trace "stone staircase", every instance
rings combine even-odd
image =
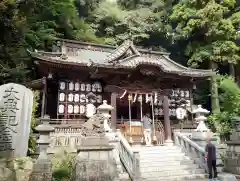
[[[137,146],[136,145],[132,148],[140,151],[140,167],[141,177],[143,181],[185,181],[189,180],[194,181],[201,181],[206,180],[206,174],[204,170],[199,168],[195,165],[193,160],[192,160],[183,153],[179,147],[175,146],[151,146],[153,147]]]

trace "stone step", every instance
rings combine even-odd
[[[140,159],[142,159],[143,157],[143,159],[147,157],[148,158],[157,158],[170,157],[185,156],[185,154],[183,153],[168,153],[170,154],[164,153],[165,154],[161,153],[140,153]]]
[[[146,151],[140,150],[135,150],[139,152],[139,154],[171,154],[184,153],[178,150],[150,150]]]
[[[178,153],[183,152],[179,149],[151,149],[147,150],[141,149],[133,149],[140,152],[141,153],[158,153],[159,152],[163,153],[176,152]]]
[[[149,157],[151,158],[145,157],[140,159],[140,163],[145,162],[157,162],[161,163],[159,162],[175,161],[187,160],[191,160],[189,157],[185,156],[179,156],[169,157],[165,156],[167,157]]]
[[[136,150],[147,151],[151,151],[158,150],[162,151],[169,150],[167,151],[172,150],[174,150],[172,151],[176,150],[180,151],[181,149],[179,147],[175,146],[158,146],[144,147],[133,146],[132,148]]]
[[[191,170],[191,169],[189,170],[168,170],[159,172],[155,171],[157,172],[145,172],[141,173],[141,176],[145,178],[149,178],[154,176],[155,177],[165,177],[169,178],[167,177],[182,176],[186,175],[199,174],[205,174],[205,171],[202,169],[195,169]]]
[[[164,177],[162,177],[156,176],[158,177],[153,176],[146,178],[141,179],[144,181],[207,181],[207,176],[209,175],[205,174],[192,174],[190,175],[186,175],[176,176],[166,177],[168,178]]]
[[[141,165],[140,163],[140,167],[153,167],[160,166],[158,167],[165,166],[174,166],[189,165],[195,165],[193,160],[182,160],[178,161],[174,161],[158,162],[148,162],[140,161]]]
[[[200,168],[196,165],[193,164],[189,165],[178,165],[158,166],[160,165],[152,166],[153,165],[146,167],[145,165],[144,167],[140,166],[141,167],[140,169],[141,173],[148,172],[156,172],[171,171],[176,170],[181,171],[193,169],[197,169]]]
[[[151,150],[147,151],[144,151],[140,150],[139,153],[140,155],[153,154],[153,155],[160,154],[166,154],[164,155],[170,154],[174,154],[183,153],[183,152],[175,150],[168,150],[170,151],[164,150],[155,150],[149,151]]]

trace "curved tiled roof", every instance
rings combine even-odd
[[[53,63],[58,64],[64,64],[78,66],[87,66],[102,67],[114,69],[119,68],[124,68],[133,69],[141,65],[151,65],[159,67],[163,72],[175,74],[184,76],[197,77],[208,77],[216,74],[212,70],[194,69],[183,66],[181,64],[177,63],[169,58],[167,53],[158,52],[138,49],[133,45],[132,41],[126,41],[121,45],[117,48],[109,46],[104,46],[100,45],[83,43],[75,41],[67,40],[61,40],[65,42],[65,46],[71,49],[75,49],[77,53],[74,54],[74,55],[68,52],[64,53],[46,52],[30,52],[31,56],[39,60]],[[105,47],[107,49],[105,52]],[[130,54],[127,53],[130,52]]]

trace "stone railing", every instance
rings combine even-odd
[[[76,147],[81,145],[81,140],[83,136],[82,135],[82,130],[81,128],[61,127],[63,128],[58,127],[60,128],[55,128],[55,131],[51,133],[50,134],[50,146],[51,148],[58,147],[65,147],[76,148]]]
[[[205,162],[205,150],[197,144],[188,138],[187,135],[179,132],[175,132],[174,134],[175,144],[181,147],[184,152],[190,157],[192,158],[197,165],[199,165],[200,168],[204,169],[206,173],[208,172],[207,165]],[[235,175],[224,172],[223,171],[221,167],[222,162],[219,158],[219,154],[217,152],[217,161],[218,179],[220,181],[228,181],[232,180],[233,181],[237,181]]]
[[[68,126],[77,127],[81,127],[81,125],[85,123],[88,120],[84,119],[51,119],[49,122],[52,126],[57,127],[64,127]]]
[[[119,141],[119,156],[130,177],[132,180],[133,181],[139,181],[140,177],[140,156],[138,151],[134,151],[125,138],[120,131],[121,130],[117,130]]]
[[[179,132],[175,132],[174,134],[175,144],[181,147],[184,152],[194,160],[194,162],[207,172],[207,167],[205,163],[205,152],[204,148],[201,147],[197,144],[188,138],[187,135],[185,135]]]

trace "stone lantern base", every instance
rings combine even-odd
[[[114,147],[110,145],[108,140],[105,136],[103,137],[86,137],[86,138],[80,148],[78,148],[78,154],[76,160],[76,164],[74,177],[74,181],[84,181],[88,180],[95,181],[112,181],[117,178],[116,177],[117,170],[116,169],[116,163],[114,157],[113,151]]]

